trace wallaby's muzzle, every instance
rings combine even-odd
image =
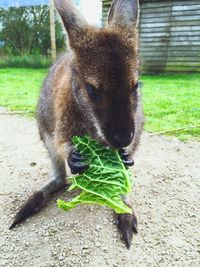
[[[110,146],[117,149],[124,148],[130,145],[134,137],[134,127],[132,123],[128,124],[127,122],[127,124],[122,126],[118,125],[121,128],[117,127],[119,128],[114,127],[114,125],[109,127],[104,133],[105,133],[106,140],[108,141]]]
[[[126,132],[122,133],[120,132],[116,134],[115,134],[113,138],[113,141],[114,147],[119,148],[128,147],[126,146],[130,145],[133,139],[133,135],[134,136],[132,132],[128,133],[130,132]]]

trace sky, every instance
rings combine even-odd
[[[101,9],[102,5],[101,0],[73,0],[78,6],[80,10],[81,11],[88,22],[94,25],[99,26],[101,25],[101,14],[102,10]],[[12,6],[18,7],[21,6],[26,6],[42,4],[48,4],[49,2],[49,0],[0,0],[0,7],[4,7],[4,8]]]
[[[6,7],[4,8],[12,6],[13,7],[26,6],[42,4],[48,4],[49,0],[0,0],[0,7]]]
[[[79,6],[80,10],[88,22],[94,25],[100,26],[101,25],[101,21],[102,5],[101,0],[81,0]]]

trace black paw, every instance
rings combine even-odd
[[[120,232],[122,235],[122,239],[123,239],[125,243],[127,248],[129,249],[131,245],[132,237],[133,239],[133,234],[137,234],[138,233],[137,228],[137,219],[134,213],[132,214],[119,214],[117,217],[117,222],[118,228]]]
[[[85,158],[81,155],[77,149],[74,149],[70,152],[68,160],[68,164],[71,170],[71,173],[74,174],[79,174],[84,172],[89,166],[86,162],[85,164]]]
[[[123,148],[119,150],[119,154],[123,162],[126,167],[130,167],[134,165],[134,162],[130,157],[129,153]]]

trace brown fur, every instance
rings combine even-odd
[[[76,45],[75,52],[71,52],[62,56],[55,64],[50,72],[50,76],[44,86],[38,108],[38,116],[39,128],[43,128],[43,125],[47,126],[48,133],[52,135],[54,139],[54,143],[58,152],[65,158],[65,153],[64,148],[66,143],[71,141],[73,135],[89,134],[94,138],[99,139],[95,132],[94,128],[91,124],[91,120],[87,118],[87,114],[88,106],[91,106],[85,87],[87,83],[95,85],[95,87],[102,91],[105,95],[104,99],[99,107],[92,107],[102,112],[101,121],[105,120],[102,116],[106,116],[108,122],[112,123],[113,117],[112,110],[114,114],[120,107],[123,103],[122,109],[126,109],[128,104],[132,105],[136,110],[138,103],[139,93],[133,98],[129,97],[131,101],[127,103],[126,99],[122,104],[124,96],[129,96],[134,85],[138,79],[138,57],[137,34],[135,31],[134,38],[124,41],[121,35],[107,28],[103,29],[92,28],[87,27],[86,34],[81,40],[81,44]],[[75,83],[86,102],[85,107],[78,106],[73,96],[72,88]],[[51,93],[53,101],[45,118],[42,105],[44,105],[43,100],[48,107],[50,99],[43,99]],[[107,111],[113,99],[113,94],[116,94],[115,99],[116,103],[112,108],[110,115]],[[120,114],[123,117],[115,118],[119,120],[119,124],[129,119]],[[128,113],[124,112],[125,116]]]
[[[143,124],[143,114],[140,102],[140,94],[139,90],[134,88],[138,81],[138,35],[136,27],[138,18],[138,4],[137,0],[114,0],[109,17],[109,22],[106,28],[100,29],[89,26],[85,20],[75,8],[69,0],[56,0],[55,2],[69,36],[71,51],[60,56],[50,70],[47,78],[44,83],[38,105],[37,112],[37,118],[40,135],[49,153],[52,165],[52,170],[50,174],[51,181],[34,195],[43,197],[41,202],[45,202],[49,195],[64,186],[66,173],[65,168],[65,163],[72,148],[71,140],[73,136],[78,135],[78,136],[87,135],[106,145],[120,148],[125,144],[129,145],[129,152],[133,153],[138,144]],[[134,223],[136,220],[135,216],[124,216],[120,220],[120,228],[123,234],[123,237],[129,247],[132,236]],[[95,87],[95,93],[99,95],[101,100],[96,102],[92,99],[87,90],[89,84]],[[27,214],[22,207],[13,224],[14,226],[19,222],[26,218]],[[34,197],[25,204],[25,207],[32,207],[32,211],[29,209],[29,215],[38,209],[32,204]],[[36,206],[40,207],[42,203],[36,202]]]

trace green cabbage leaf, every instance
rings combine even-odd
[[[67,211],[81,204],[96,204],[114,209],[116,213],[132,213],[132,210],[126,205],[122,202],[121,196],[125,195],[131,191],[132,185],[131,179],[131,175],[130,171],[126,169],[116,149],[108,148],[104,147],[88,137],[88,136],[81,137],[75,136],[73,139],[73,143],[79,151],[87,160],[89,167],[84,173],[70,178],[72,184],[68,190],[80,189],[81,193],[69,202],[66,202],[62,200],[58,200],[58,207],[63,209]]]

